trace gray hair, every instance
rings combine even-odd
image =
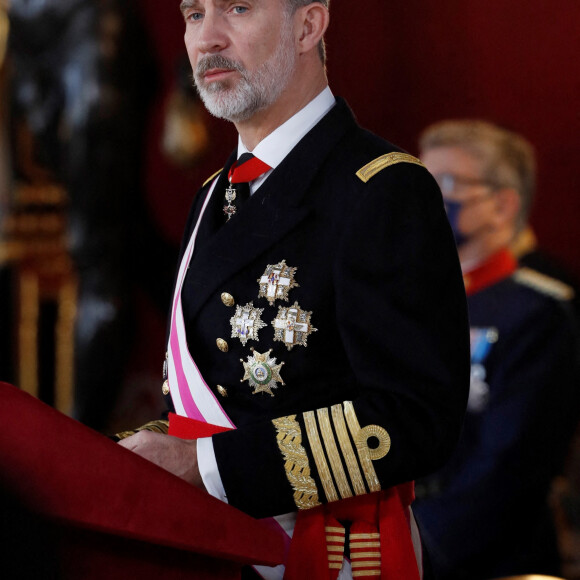
[[[481,176],[497,188],[508,187],[514,188],[520,196],[521,206],[516,225],[519,231],[525,226],[530,212],[535,191],[536,167],[534,150],[531,144],[521,135],[486,121],[468,119],[464,120],[446,120],[427,127],[420,136],[419,145],[422,152],[439,147],[460,147],[482,162],[484,174]]]
[[[317,2],[323,5],[328,8],[330,0],[281,0],[287,6],[289,14],[293,14],[301,7]],[[321,60],[325,65],[326,61],[326,49],[324,39],[322,39],[318,45],[319,55]]]

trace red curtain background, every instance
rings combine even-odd
[[[363,125],[415,154],[417,134],[429,123],[448,117],[482,117],[522,132],[537,148],[539,172],[538,191],[532,222],[543,246],[580,277],[580,196],[577,191],[580,148],[580,71],[577,60],[580,53],[580,6],[577,0],[493,0],[489,3],[470,0],[420,1],[361,0],[357,2],[331,1],[331,25],[327,35],[329,79],[334,93],[346,97]],[[211,147],[198,166],[187,172],[176,169],[160,156],[158,142],[163,107],[157,107],[152,119],[147,182],[149,201],[163,231],[172,239],[178,241],[191,198],[200,183],[220,167],[225,155],[235,146],[235,134],[229,124],[206,117],[210,132]],[[164,88],[158,99],[160,106],[175,80],[175,60],[184,53],[182,21],[178,1],[140,0],[140,5],[155,48]]]

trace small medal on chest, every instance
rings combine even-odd
[[[226,216],[226,222],[236,213],[236,206],[232,204],[236,199],[237,195],[235,187],[233,187],[231,181],[229,185],[225,191],[225,199],[228,204],[223,206],[223,211]]]

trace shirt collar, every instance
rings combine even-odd
[[[328,85],[324,90],[297,113],[262,140],[254,149],[252,153],[271,167],[276,168],[297,144],[328,112],[334,105],[336,101]],[[239,136],[238,141],[238,157],[244,153],[249,152]]]

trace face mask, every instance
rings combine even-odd
[[[458,222],[459,214],[462,208],[462,203],[455,201],[445,200],[444,202],[445,208],[447,215],[455,240],[457,246],[460,246],[467,241],[467,237],[459,231]]]

